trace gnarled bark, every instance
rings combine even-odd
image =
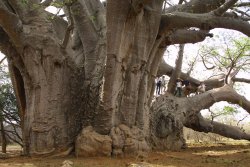
[[[189,121],[185,123],[185,126],[192,129],[197,131],[204,132],[208,133],[209,132],[218,134],[222,136],[234,139],[241,140],[249,140],[250,142],[250,134],[245,133],[243,130],[236,126],[227,125],[225,124],[214,121],[209,120],[202,117],[201,114],[199,114],[195,116],[196,117],[189,120]]]
[[[0,0],[0,33],[1,37],[0,44],[1,49],[7,56],[18,102],[21,110],[22,127],[24,131],[24,147],[27,154],[53,154],[69,150],[70,146],[75,146],[77,150],[81,150],[81,141],[93,139],[85,133],[88,129],[94,137],[93,148],[97,150],[105,146],[109,147],[104,155],[116,155],[145,150],[149,150],[146,138],[151,135],[150,141],[156,149],[164,148],[173,149],[180,149],[184,143],[182,131],[183,124],[191,117],[197,115],[200,109],[209,106],[218,101],[225,100],[235,103],[241,104],[243,108],[249,110],[249,102],[227,87],[210,91],[192,98],[176,98],[168,94],[161,96],[153,103],[154,82],[162,56],[166,47],[171,44],[203,41],[206,36],[210,36],[209,29],[220,27],[238,30],[249,36],[249,23],[241,19],[233,18],[222,15],[231,4],[231,1],[222,6],[225,1],[206,0],[202,1],[193,0],[183,5],[166,9],[166,13],[162,15],[163,0],[155,1],[142,0],[130,1],[123,1],[111,0],[107,1],[106,11],[100,0],[79,0],[68,3],[68,10],[64,13],[74,25],[73,30],[67,30],[67,22],[56,15],[53,20],[47,19],[53,16],[44,11],[44,6],[51,4],[49,0],[41,4],[36,0],[28,1],[26,5],[17,0],[10,0],[8,4]],[[212,88],[226,84],[221,80],[217,79],[210,82],[216,83]],[[165,68],[164,74],[170,75],[174,72],[169,66]],[[194,86],[201,82],[193,78],[188,78]],[[108,138],[102,142],[108,142],[107,146],[98,141],[99,137]],[[183,34],[190,34],[197,39],[183,38]],[[190,26],[200,28],[198,31],[189,31]],[[180,73],[181,78],[190,77],[186,74]],[[230,97],[223,96],[219,93],[229,93]],[[109,149],[112,141],[113,150]],[[62,48],[61,41],[65,41]],[[75,144],[76,138],[79,143]],[[201,101],[207,98],[206,102]],[[241,98],[241,102],[236,100]]]

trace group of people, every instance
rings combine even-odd
[[[191,86],[190,81],[186,79],[187,80],[181,80],[179,77],[176,81],[175,90],[174,95],[180,97],[184,96],[188,96],[192,93],[190,92],[196,92],[196,94],[204,93],[206,90],[206,85],[202,81],[199,86],[194,88],[194,87]],[[156,95],[159,95],[166,91],[166,81],[165,76],[161,76],[163,77],[157,77],[156,82]]]
[[[179,77],[176,81],[176,88],[174,94],[176,96],[181,97],[183,94],[183,92],[185,96],[189,96],[191,92],[192,88],[192,87],[189,80],[181,80]],[[196,90],[196,94],[204,93],[206,90],[206,86],[204,82],[201,82],[199,86],[198,86]],[[185,90],[185,92],[182,91]]]

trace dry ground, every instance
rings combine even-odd
[[[138,156],[133,157],[115,158],[95,157],[97,158],[76,158],[72,156],[65,158],[38,157],[33,158],[18,156],[0,159],[0,167],[57,167],[61,166],[62,162],[66,160],[70,160],[74,163],[73,167],[124,167],[128,166],[133,167],[250,167],[250,142],[245,142],[236,144],[230,143],[225,144],[223,143],[214,145],[202,144],[194,144],[190,145],[187,149],[179,151],[172,152],[168,151],[164,152],[155,152],[151,153],[145,158]],[[9,147],[9,154],[13,155],[17,150],[13,147]]]

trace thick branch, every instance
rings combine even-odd
[[[218,75],[218,76],[208,79],[204,81],[202,82],[204,82],[206,86],[206,90],[214,89],[215,88],[222,87],[225,83],[224,84],[225,75]],[[158,76],[165,75],[169,75],[167,76],[171,77],[172,73],[174,70],[174,68],[168,64],[163,60],[162,60],[159,66],[158,72],[157,74]],[[181,79],[185,80],[189,80],[191,84],[191,85],[196,87],[199,86],[199,85],[201,81],[192,77],[189,76],[188,73],[185,73],[181,72],[180,77]]]
[[[212,12],[217,16],[220,16],[224,13],[238,1],[239,0],[230,0],[228,1],[220,7],[217,9]]]
[[[170,78],[174,70],[174,68],[168,64],[167,64],[163,59],[161,63],[160,63],[157,75],[159,76],[164,75],[168,75]],[[180,78],[184,80],[189,79],[190,83],[197,86],[200,84],[200,81],[194,78],[190,77],[185,73],[181,72],[180,74]]]
[[[196,27],[209,30],[215,28],[223,28],[235,30],[239,31],[243,33],[248,36],[250,36],[250,24],[247,22],[240,19],[234,18],[220,17],[216,16],[211,13],[203,14],[196,14],[177,12],[173,12],[173,13],[162,16],[161,24],[159,33],[163,35],[165,32],[169,32],[170,30],[178,28],[178,29],[190,27]]]
[[[240,95],[231,87],[227,85],[225,85],[225,86],[205,92],[205,93],[197,95],[191,98],[188,98],[187,101],[188,111],[191,113],[198,113],[200,110],[210,108],[214,103],[222,101],[226,101],[230,103],[237,104],[247,111],[249,114],[250,112],[250,101],[248,101],[245,97]]]
[[[176,79],[180,77],[181,73],[182,64],[183,62],[184,48],[185,44],[184,46],[183,44],[179,46],[179,50],[177,60],[176,58],[176,63],[175,63],[176,65],[174,71],[173,71],[168,84],[168,89],[166,90],[170,93],[173,93],[175,89],[175,87]]]
[[[242,78],[233,78],[232,80],[235,82],[239,82],[250,83],[250,79]]]
[[[194,43],[200,42],[204,40],[207,37],[213,37],[213,34],[207,32],[207,31],[202,30],[196,31],[198,30],[187,30],[181,29],[174,31],[171,35],[166,37],[163,42],[162,41],[161,47],[165,47],[169,45],[176,44]]]
[[[18,17],[18,16],[12,13],[7,10],[2,2],[0,2],[0,25],[3,29],[8,35],[11,39],[17,48],[21,48],[22,44],[22,26],[21,22]]]
[[[177,11],[181,12],[198,13],[206,13],[216,9],[222,5],[225,1],[226,0],[205,0],[199,1],[201,0],[191,0],[191,1],[186,3],[182,5],[179,5],[181,4],[171,7],[170,7],[166,9],[166,13],[169,13]]]
[[[218,134],[222,136],[234,139],[239,139],[250,140],[250,134],[248,134],[241,130],[239,127],[233,126],[228,125],[213,121],[206,119],[205,119],[200,115],[202,114],[198,114],[195,119],[189,119],[185,126],[197,131],[204,132],[208,133],[209,132]]]

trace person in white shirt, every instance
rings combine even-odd
[[[198,86],[197,90],[197,94],[204,93],[206,90],[206,86],[203,81],[202,83],[201,81],[200,86]]]
[[[162,82],[161,87],[161,91],[163,94],[166,90],[166,83],[165,76],[162,76]]]
[[[176,81],[176,87],[175,94],[173,95],[180,97],[182,96],[182,83],[181,79],[178,78]]]

